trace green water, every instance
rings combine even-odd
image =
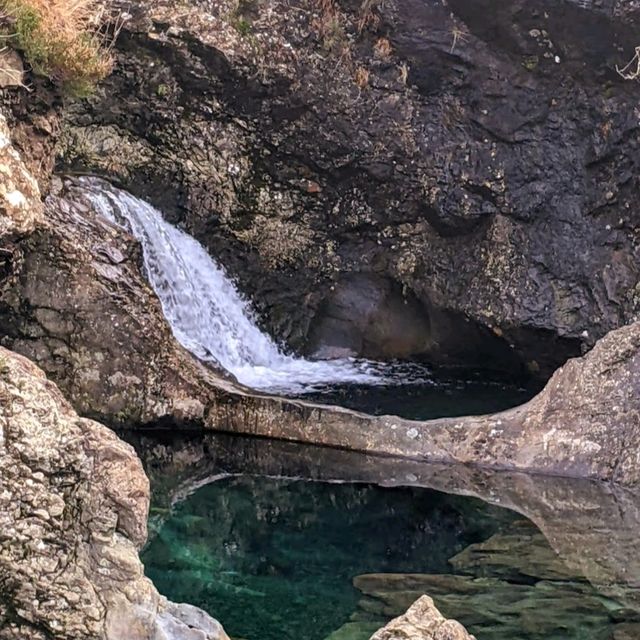
[[[621,607],[598,596],[584,581],[565,570],[536,527],[512,512],[487,505],[480,500],[448,495],[422,488],[386,488],[374,485],[309,482],[241,476],[223,479],[202,487],[177,506],[160,527],[142,555],[149,575],[161,592],[173,600],[189,602],[205,609],[221,621],[232,638],[262,640],[367,640],[374,629],[403,612],[421,593],[428,592],[445,615],[457,618],[482,640],[607,640],[615,613],[619,620]],[[360,578],[355,589],[353,582],[357,575],[368,574],[421,574],[416,576]],[[488,540],[494,545],[485,550],[482,545]]]

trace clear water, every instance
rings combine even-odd
[[[628,613],[621,604],[599,595],[587,582],[566,568],[534,524],[510,511],[487,505],[478,499],[453,496],[422,488],[388,488],[370,484],[342,484],[234,475],[201,487],[179,504],[166,517],[143,554],[146,570],[160,591],[172,599],[197,604],[222,621],[231,637],[247,640],[367,640],[373,631],[404,611],[424,592],[432,596],[443,613],[459,620],[481,640],[608,640],[615,625]],[[483,554],[478,551],[489,539],[489,549]]]

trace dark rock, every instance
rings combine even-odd
[[[227,2],[193,2],[184,10],[163,0],[135,4],[117,47],[118,67],[99,95],[69,108],[61,166],[109,175],[152,201],[206,245],[257,303],[264,327],[299,351],[318,347],[317,328],[327,325],[325,309],[336,303],[332,287],[372,273],[417,303],[425,321],[415,323],[418,336],[435,309],[498,335],[513,356],[499,361],[510,372],[525,363],[542,377],[611,330],[636,318],[639,311],[636,185],[639,169],[637,105],[640,89],[619,77],[614,68],[630,59],[637,44],[637,3],[535,0],[436,1],[410,0],[381,2],[365,17],[358,2],[339,2],[336,32],[328,35],[316,4],[306,0],[284,6],[279,0],[252,4],[245,35]],[[468,347],[461,356],[481,359],[462,331],[460,341]],[[360,342],[342,325],[328,333],[349,333],[348,349]],[[369,74],[364,89],[353,80],[360,68]],[[439,359],[430,342],[423,356]]]
[[[355,274],[339,281],[317,315],[311,327],[310,349],[313,355],[320,358],[330,358],[339,353],[376,359],[408,358],[425,354],[431,341],[428,316],[413,296],[407,299],[399,288],[394,288],[390,281],[367,274]]]

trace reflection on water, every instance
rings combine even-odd
[[[215,435],[159,443],[157,435],[138,438],[136,444],[152,481],[154,492],[153,537],[143,556],[149,574],[166,596],[198,604],[222,620],[233,637],[249,640],[365,640],[388,619],[401,613],[424,592],[432,596],[444,614],[460,620],[481,640],[630,640],[640,638],[640,578],[637,539],[640,500],[635,494],[604,485],[565,479],[491,473],[464,467],[444,467],[269,441]],[[249,476],[247,472],[311,478],[315,483]],[[425,487],[481,497],[510,511],[476,499],[448,495]],[[245,474],[206,483],[222,473]],[[362,484],[327,483],[323,480],[352,480]]]
[[[161,592],[178,601],[188,601],[216,614],[231,635],[252,640],[321,640],[350,620],[355,611],[368,630],[388,618],[387,610],[404,608],[406,585],[401,585],[390,606],[384,599],[372,603],[387,587],[377,579],[372,591],[370,579],[365,585],[370,595],[364,608],[357,606],[362,594],[352,586],[353,578],[362,574],[390,572],[447,574],[452,570],[447,561],[470,545],[482,541],[513,521],[516,515],[473,499],[459,498],[419,488],[382,488],[370,485],[333,484],[236,476],[202,487],[176,508],[143,555],[149,575]]]

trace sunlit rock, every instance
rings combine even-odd
[[[461,624],[454,620],[446,619],[436,608],[432,599],[427,596],[422,596],[401,616],[393,620],[387,625],[372,636],[370,640],[475,640],[474,636],[469,635]]]

